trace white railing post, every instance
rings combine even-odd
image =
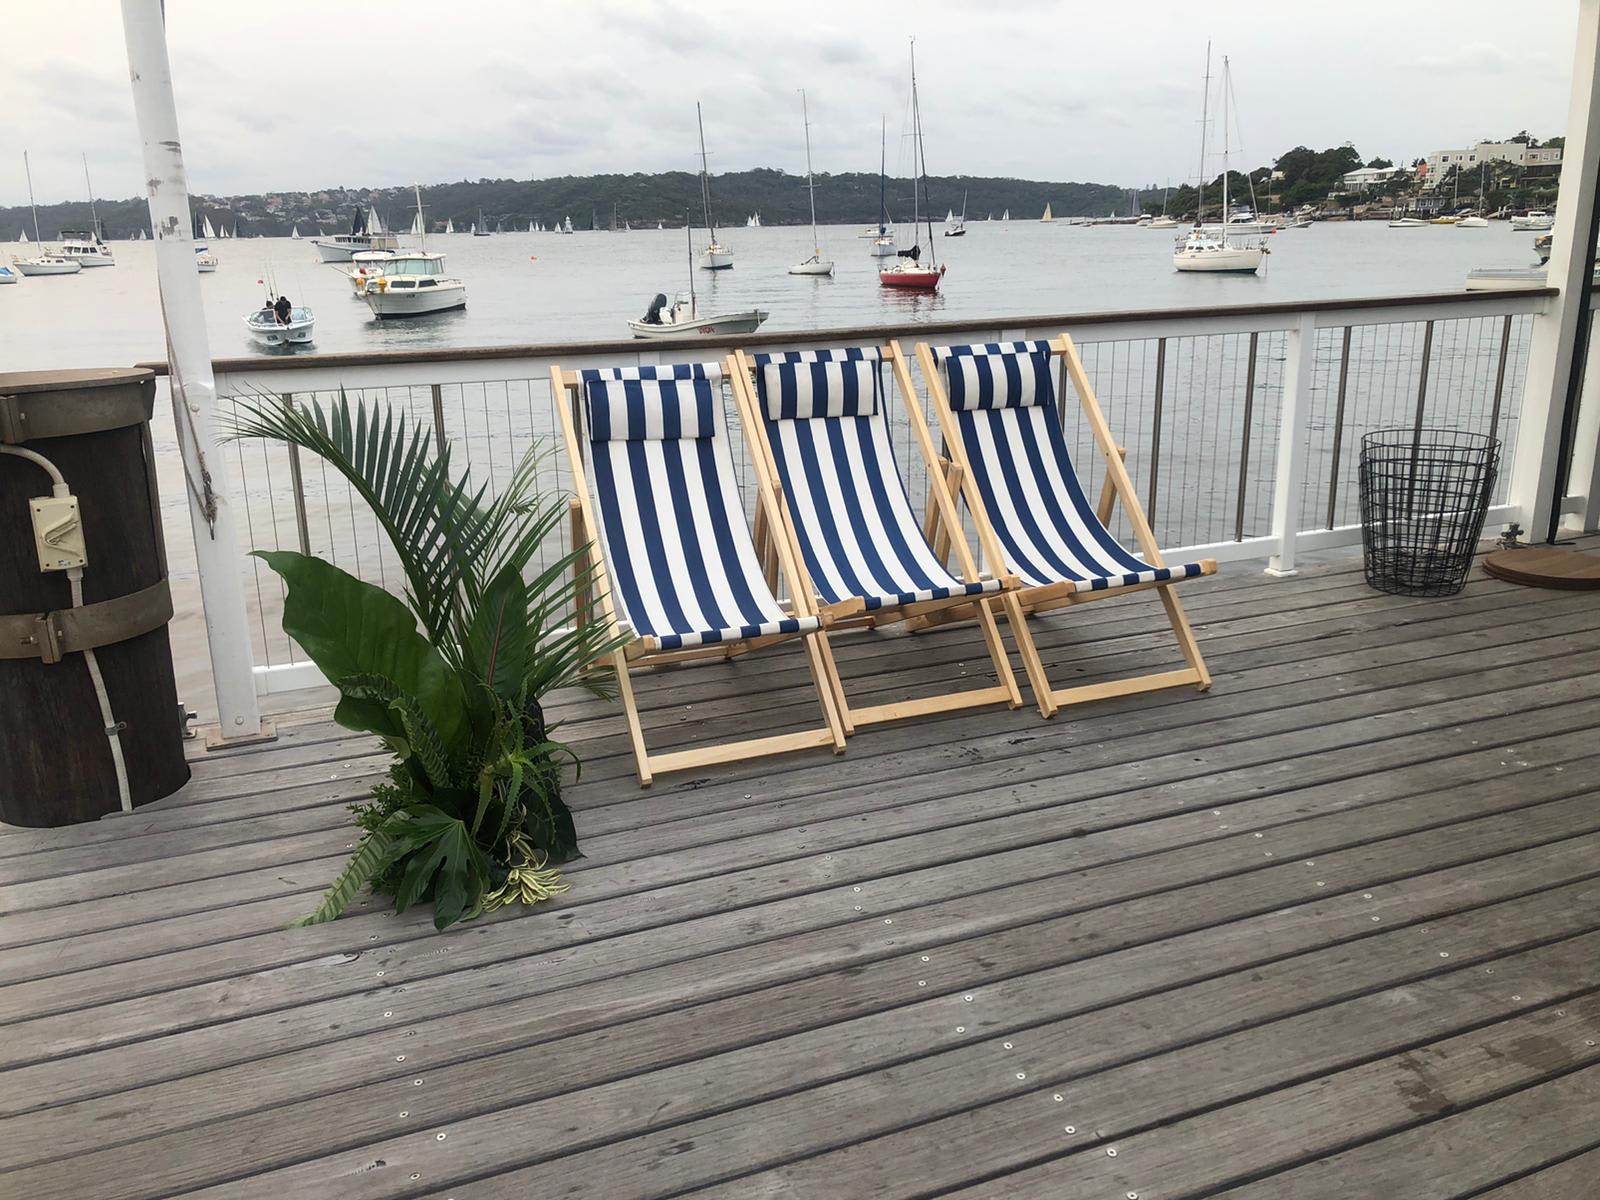
[[[1574,440],[1574,450],[1568,492],[1582,494],[1582,507],[1568,518],[1569,525],[1583,532],[1592,532],[1600,528],[1600,358],[1596,358],[1595,351],[1600,344],[1600,322],[1591,322],[1592,328],[1588,345],[1580,351],[1586,355],[1586,368],[1579,417]]]
[[[1575,41],[1576,46],[1548,282],[1561,293],[1533,323],[1518,437],[1507,498],[1517,507],[1530,540],[1545,541],[1557,493],[1561,434],[1569,377],[1578,347],[1580,292],[1589,286],[1590,232],[1600,151],[1600,0],[1580,0]]]
[[[141,138],[148,204],[155,242],[161,301],[169,349],[169,380],[178,441],[183,460],[222,742],[259,738],[262,734],[233,510],[216,430],[216,391],[192,239],[188,192],[172,84],[161,0],[121,0],[134,107]]]
[[[1272,510],[1271,536],[1276,544],[1276,552],[1270,556],[1267,573],[1276,577],[1296,574],[1295,559],[1301,496],[1305,474],[1316,339],[1315,314],[1307,310],[1286,334],[1286,359],[1283,380]]]

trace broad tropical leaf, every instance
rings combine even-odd
[[[285,580],[288,589],[283,606],[283,627],[334,685],[351,676],[382,676],[410,695],[433,723],[446,749],[458,747],[466,738],[466,703],[461,681],[431,644],[417,632],[415,617],[396,597],[319,559],[289,551],[255,552]],[[334,717],[346,727],[391,736],[406,736],[403,727],[385,703],[351,696],[341,700]]]
[[[488,584],[469,630],[465,657],[468,668],[504,701],[514,700],[521,690],[527,670],[530,645],[527,594],[519,567],[513,563],[506,565]]]

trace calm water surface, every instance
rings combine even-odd
[[[728,230],[722,238],[737,256],[733,271],[695,273],[702,312],[756,308],[770,310],[769,331],[945,319],[987,321],[995,317],[1335,298],[1461,289],[1468,269],[1479,266],[1526,266],[1532,262],[1531,237],[1497,221],[1485,229],[1389,229],[1383,222],[1327,223],[1274,235],[1266,268],[1257,277],[1181,274],[1171,269],[1171,231],[1014,222],[975,222],[961,240],[935,236],[938,258],[950,271],[936,296],[916,296],[882,289],[858,227],[823,229],[823,250],[837,262],[834,278],[790,277],[785,268],[810,254],[809,230],[796,227]],[[429,248],[447,254],[447,268],[469,284],[467,310],[404,321],[377,322],[351,292],[338,267],[320,264],[309,241],[258,239],[212,243],[222,265],[215,274],[200,277],[215,357],[262,353],[247,336],[240,318],[259,304],[264,279],[317,314],[315,344],[296,353],[518,344],[625,337],[625,320],[642,315],[652,296],[687,287],[686,246],[682,230],[429,237]],[[151,242],[115,244],[118,265],[64,277],[33,278],[0,289],[0,370],[119,365],[165,357]]]

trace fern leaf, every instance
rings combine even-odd
[[[345,910],[361,887],[379,874],[389,865],[396,851],[396,840],[381,828],[368,833],[326,893],[318,907],[312,913],[290,922],[289,928],[302,927],[334,920]]]

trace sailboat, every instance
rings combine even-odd
[[[490,236],[490,232],[484,220],[480,206],[477,222],[473,224],[472,231],[473,236],[482,237]]]
[[[920,261],[920,247],[915,244],[918,226],[921,222],[923,195],[926,183],[926,169],[915,67],[914,37],[910,43],[914,186],[913,248],[899,252],[899,262],[880,270],[880,285],[887,287],[932,291],[937,289],[946,270],[936,262],[930,215],[927,221],[929,263],[924,266]]]
[[[1162,211],[1160,215],[1150,220],[1148,226],[1150,228],[1165,229],[1178,227],[1179,222],[1168,214],[1168,204],[1170,196],[1170,180],[1164,190]]]
[[[759,210],[747,217],[746,228],[761,228],[761,220]]]
[[[897,252],[896,239],[889,234],[887,229],[888,217],[886,203],[886,146],[885,119],[880,117],[880,212],[876,235],[871,243],[869,254],[876,258],[893,257]]]
[[[1174,268],[1182,272],[1215,272],[1256,273],[1266,254],[1264,247],[1244,245],[1230,240],[1226,221],[1229,210],[1229,136],[1228,103],[1231,92],[1231,75],[1228,56],[1224,56],[1222,83],[1222,123],[1224,127],[1222,221],[1220,228],[1206,229],[1202,225],[1205,152],[1210,80],[1210,45],[1208,41],[1201,127],[1200,183],[1197,195],[1196,225],[1173,254]]]
[[[1001,219],[1002,222],[1007,222],[1011,219],[1009,214],[1009,210],[1008,208],[1003,211]]]
[[[76,259],[68,258],[47,249],[32,257],[13,258],[12,262],[18,272],[26,276],[63,275],[80,273],[83,264]],[[31,167],[29,163],[28,153],[24,151],[25,170],[30,200],[35,241],[41,241],[31,179]]]
[[[717,237],[712,211],[708,166],[704,137],[701,104],[697,101],[697,123],[699,130],[700,151],[702,160],[701,184],[704,219],[710,242],[701,253],[699,264],[702,269],[715,270],[731,269],[733,265],[733,253],[720,244]]]
[[[963,210],[958,220],[952,211],[947,212],[946,225],[943,236],[950,237],[960,237],[965,235],[966,230],[967,194],[964,190],[963,197]]]
[[[455,232],[453,225],[453,219],[447,218],[447,221],[444,233],[448,235],[454,234]]]
[[[219,261],[202,236],[202,218],[197,215],[191,221],[194,243],[195,265],[198,273],[214,273],[219,265]],[[204,221],[205,227],[209,229],[209,221]]]
[[[1048,201],[1040,219],[1041,223],[1049,223],[1054,221],[1051,205]]]
[[[58,251],[61,256],[80,262],[83,268],[115,266],[113,253],[102,239],[92,185],[85,155],[83,161],[85,179],[91,210],[91,221],[89,230],[61,230]]]
[[[293,240],[302,240],[298,230],[297,224],[292,225],[290,238]]]
[[[1456,223],[1457,228],[1487,228],[1488,220],[1482,215],[1484,208],[1485,182],[1486,163],[1480,165],[1480,185],[1477,209],[1474,213],[1460,217]]]
[[[789,275],[831,276],[834,269],[833,260],[823,260],[817,229],[815,206],[815,191],[809,139],[809,116],[805,90],[801,89],[807,168],[807,185],[809,194],[813,253],[809,258],[789,268]]]

